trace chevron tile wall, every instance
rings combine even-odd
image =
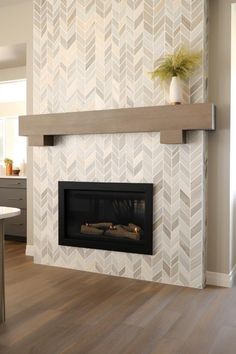
[[[205,176],[207,156],[206,135],[202,132],[193,132],[188,134],[188,144],[179,146],[160,145],[158,133],[70,136],[57,138],[56,147],[34,148],[34,240],[35,262],[40,263],[114,275],[201,288],[205,282],[205,254],[206,232],[205,228],[206,180]],[[165,53],[171,51],[182,43],[191,48],[203,51],[204,65],[184,87],[184,97],[186,102],[203,102],[206,97],[206,70],[207,46],[206,42],[207,4],[204,0],[58,0],[34,0],[34,113],[56,112],[165,104],[168,99],[168,92],[156,82],[151,81],[147,73],[155,68],[156,59]],[[79,181],[134,182],[154,182],[154,256],[58,246],[58,180]]]

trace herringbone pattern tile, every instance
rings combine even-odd
[[[205,136],[201,131],[188,134],[188,144],[180,146],[164,146],[159,144],[159,133],[99,135],[66,137],[58,137],[56,146],[51,148],[34,148],[34,241],[36,262],[116,275],[196,287],[204,286],[205,212],[205,177],[204,173],[205,153]],[[34,0],[34,113],[56,112],[138,106],[159,105],[168,102],[168,90],[155,81],[151,81],[147,73],[153,70],[159,57],[184,43],[187,47],[202,50],[204,60],[206,56],[206,5],[204,0],[141,0],[135,1],[113,0]],[[154,182],[154,256],[149,256],[65,247],[58,247],[58,201],[57,184],[58,180],[133,182]],[[202,102],[206,96],[205,86],[206,68],[205,64],[184,87],[184,97],[186,102]]]

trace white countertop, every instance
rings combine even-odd
[[[22,175],[18,176],[12,176],[0,175],[0,178],[4,178],[17,179],[27,179],[27,176],[20,176]]]
[[[3,219],[5,219],[17,216],[21,214],[21,213],[20,209],[16,208],[15,208],[0,206],[0,220]]]

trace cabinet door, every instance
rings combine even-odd
[[[20,189],[18,188],[26,189],[26,179],[14,178],[0,178],[0,188],[13,188]]]
[[[1,206],[14,207],[22,209],[26,209],[26,190],[24,189],[16,189],[4,188],[0,188],[0,204]]]
[[[6,219],[5,224],[5,234],[8,235],[17,236],[21,236],[26,237],[26,211],[24,210],[22,210],[20,215],[10,219]]]

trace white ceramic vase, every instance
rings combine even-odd
[[[170,102],[170,103],[174,105],[183,103],[182,102],[183,97],[182,88],[182,83],[180,79],[176,76],[174,76],[171,81],[170,88],[169,96]]]

